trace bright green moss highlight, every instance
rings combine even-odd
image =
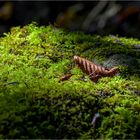
[[[139,52],[135,49],[135,45],[140,43],[140,41],[132,38],[130,39],[111,36],[107,36],[103,37],[95,35],[86,35],[80,32],[75,32],[71,33],[62,29],[59,29],[50,25],[46,27],[44,26],[40,27],[34,23],[23,27],[13,27],[9,33],[0,38],[0,121],[0,138],[56,138],[78,138],[89,139],[94,138],[107,139],[105,138],[118,139],[140,139],[140,89],[139,60],[140,56]],[[76,67],[73,61],[73,56],[78,55],[86,58],[92,61],[96,61],[102,65],[113,54],[124,54],[130,56],[139,62],[135,67],[119,65],[120,71],[120,75],[110,78],[108,77],[100,79],[97,84],[94,84],[80,69]],[[60,83],[60,77],[70,72],[74,75],[70,79]],[[98,111],[100,115],[100,119],[94,128],[91,123],[94,116]]]

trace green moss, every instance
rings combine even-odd
[[[140,138],[139,132],[140,128],[140,108],[139,104],[140,100],[140,90],[139,59],[140,55],[133,45],[139,44],[140,40],[109,36],[102,37],[95,35],[86,35],[81,32],[69,32],[62,29],[58,29],[50,25],[46,27],[45,26],[39,27],[35,23],[22,27],[13,27],[9,33],[4,34],[4,36],[0,38],[0,89],[0,138],[64,138],[68,138],[95,139],[99,138],[103,139],[107,138],[116,139],[123,139],[127,138],[138,139]],[[86,58],[92,61],[96,61],[102,64],[113,54],[125,54],[139,61],[135,67],[119,65],[120,71],[120,75],[110,78],[108,77],[100,79],[97,84],[93,83],[86,74],[76,67],[73,61],[73,56],[78,55]],[[66,73],[73,73],[72,77],[64,82],[60,82],[60,78]],[[92,120],[97,112],[101,115],[95,126],[91,125]]]

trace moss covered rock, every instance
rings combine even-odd
[[[106,138],[121,139],[127,138],[132,139],[140,139],[140,83],[140,55],[139,50],[136,46],[140,44],[139,40],[131,38],[128,39],[114,36],[107,36],[103,37],[95,35],[86,35],[80,32],[75,32],[71,33],[62,29],[59,29],[52,26],[40,27],[35,24],[32,24],[22,27],[13,27],[9,33],[0,38],[0,138],[72,138],[99,138],[104,139]],[[120,74],[112,78],[101,78],[96,85],[79,69],[75,65],[73,61],[73,55],[78,55],[84,57],[101,65],[109,67],[117,64],[120,69]],[[68,73],[73,73],[72,77],[68,80],[60,82],[60,77]],[[96,118],[96,114],[98,114],[98,118]],[[113,60],[115,55],[115,61]],[[126,56],[125,58],[121,56]]]

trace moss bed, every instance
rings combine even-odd
[[[111,35],[102,37],[97,35],[86,35],[81,32],[70,32],[51,26],[39,26],[33,23],[23,27],[13,27],[9,33],[5,33],[3,37],[0,38],[0,138],[24,138],[22,139],[31,138],[52,138],[56,139],[60,138],[79,139],[104,139],[108,138],[115,139],[140,139],[140,70],[140,54],[139,47],[140,41],[136,39],[130,38],[129,39]],[[112,54],[124,54],[133,58],[137,61],[137,65],[119,65],[120,70],[120,74],[112,78],[106,77],[101,79],[95,84],[78,68],[75,65],[73,61],[73,56],[76,55],[84,57],[92,61],[98,61],[99,64],[103,65]],[[74,75],[69,79],[60,83],[60,77],[70,72]],[[95,117],[98,112],[100,117],[93,124],[92,121]]]

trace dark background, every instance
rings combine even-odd
[[[131,37],[140,38],[140,31],[139,33],[140,25],[140,1],[117,1],[113,0],[113,1],[108,0],[104,1],[103,0],[99,1],[81,1],[77,0],[73,1],[24,1],[18,0],[14,1],[10,1],[4,0],[6,1],[0,1],[0,36],[4,32],[8,32],[12,26],[23,26],[33,22],[34,21],[41,25],[47,25],[52,24],[58,27],[66,28],[71,31],[84,31],[85,33],[105,35],[115,35]]]

